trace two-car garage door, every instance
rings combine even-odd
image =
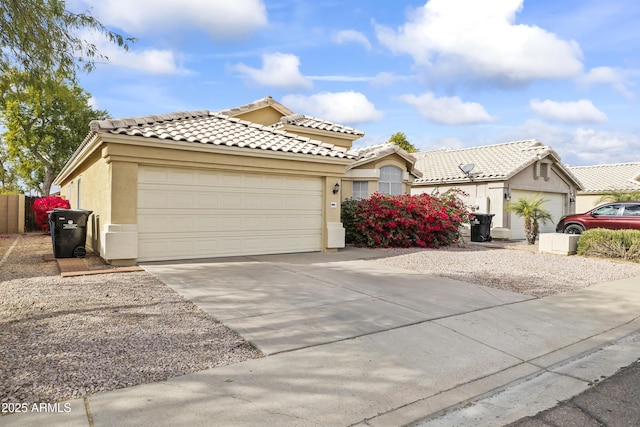
[[[322,179],[315,177],[257,174],[207,170],[140,166],[138,176],[138,260],[143,261],[213,257],[226,256],[320,251],[322,246]]]

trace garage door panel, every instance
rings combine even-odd
[[[140,166],[139,170],[138,205],[139,259],[143,261],[275,253],[282,253],[321,250],[322,234],[322,179],[314,177],[297,177]]]
[[[548,201],[544,205],[545,209],[550,212],[552,216],[552,220],[545,223],[539,221],[539,233],[551,233],[555,232],[555,226],[561,216],[564,215],[564,195],[559,193],[544,193],[525,191],[517,191],[515,190],[511,192],[512,202],[514,202],[522,197],[529,199],[537,195]],[[526,237],[524,231],[524,220],[512,213],[511,216],[511,231],[513,239],[525,239]]]

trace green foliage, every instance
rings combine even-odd
[[[358,238],[358,234],[355,228],[355,220],[358,207],[360,200],[351,199],[347,199],[342,202],[341,209],[341,220],[345,229],[345,239],[347,243],[354,243]]]
[[[342,203],[342,221],[346,231],[346,241],[357,246],[376,247],[436,247],[449,245],[458,241],[460,237],[459,229],[462,223],[468,221],[468,215],[458,191],[453,190],[441,195],[424,194],[413,196],[408,195],[390,196],[376,193],[370,199],[348,200]]]
[[[529,199],[522,197],[515,202],[509,202],[506,207],[507,212],[512,212],[524,219],[524,226],[527,242],[530,244],[534,244],[539,233],[539,221],[545,222],[548,221],[552,221],[552,215],[542,206],[548,201],[540,198],[538,194]]]
[[[640,262],[640,230],[612,230],[596,228],[588,230],[582,233],[578,241],[577,253],[580,255],[628,260]]]
[[[9,158],[6,145],[2,139],[0,139],[0,194],[16,194],[20,193],[20,189],[14,167]]]
[[[7,131],[3,134],[8,161],[14,165],[15,173],[29,190],[33,190],[42,195],[48,195],[53,180],[87,134],[89,122],[95,119],[105,119],[108,115],[106,111],[93,110],[88,103],[90,95],[79,87],[61,80],[50,80],[38,85],[31,85],[28,76],[24,73],[13,73],[2,77],[11,80],[10,90],[5,91],[0,99],[0,121]]]
[[[12,69],[23,71],[32,85],[59,76],[75,81],[76,70],[91,72],[95,67],[95,62],[109,59],[100,54],[95,45],[85,40],[78,35],[81,31],[90,31],[101,35],[114,44],[127,50],[130,43],[136,42],[131,38],[126,38],[109,30],[95,18],[87,13],[73,13],[66,10],[66,0],[2,0],[0,4],[0,72],[5,73]]]
[[[611,202],[636,201],[640,201],[640,190],[610,190],[604,194],[596,203]]]
[[[395,144],[409,153],[413,153],[418,151],[416,147],[408,141],[406,135],[402,132],[397,132],[390,137],[389,142]]]

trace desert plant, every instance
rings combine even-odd
[[[598,228],[589,230],[581,234],[578,244],[577,252],[579,255],[630,260],[631,261],[640,262],[640,230],[610,230]]]
[[[605,193],[598,199],[597,203],[610,202],[637,201],[640,200],[640,190],[610,190]]]
[[[342,205],[342,221],[346,230],[347,242],[360,246],[373,247],[437,247],[455,243],[460,237],[459,226],[469,218],[457,191],[451,191],[440,195],[424,194],[412,196],[408,195],[390,196],[376,193],[367,199],[345,201]]]
[[[527,243],[533,245],[535,242],[539,233],[539,221],[545,222],[553,220],[551,214],[543,206],[547,201],[547,200],[540,198],[538,194],[529,199],[522,197],[515,202],[511,202],[507,204],[506,211],[515,213],[518,216],[524,218],[524,227]]]

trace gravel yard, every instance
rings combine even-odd
[[[638,276],[640,277],[640,264],[628,262],[572,256],[563,256],[537,253],[537,246],[519,242],[508,244],[496,244],[470,243],[463,247],[451,247],[432,250],[402,249],[403,250],[390,249],[384,250],[393,256],[379,260],[384,264],[423,273],[446,277],[462,281],[539,297],[543,297],[604,282]]]
[[[225,327],[146,272],[118,273],[61,278],[56,263],[43,261],[43,254],[52,252],[50,238],[40,233],[21,236],[0,236],[0,361],[0,401],[19,403],[56,402],[89,394],[149,382],[260,357],[260,353],[234,332]],[[469,244],[465,246],[430,250],[406,249],[380,249],[378,262],[398,267],[541,297],[610,280],[640,276],[640,264],[594,259],[538,254],[535,246],[515,244],[498,247],[494,245]],[[105,268],[98,257],[87,256],[88,267]]]
[[[55,261],[43,262],[43,254],[52,252],[49,236],[35,235],[22,236],[0,268],[0,402],[27,403],[52,403],[93,393],[161,380],[188,373],[260,357],[260,353],[240,337],[146,272],[104,274],[88,276],[61,278]],[[16,239],[16,235],[0,237],[0,263]],[[87,257],[88,265],[101,265],[98,257]]]

